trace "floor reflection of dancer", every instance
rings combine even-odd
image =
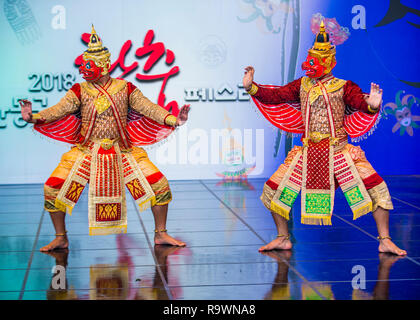
[[[379,253],[379,260],[377,280],[374,288],[372,294],[368,294],[368,293],[359,289],[354,289],[352,296],[353,300],[389,300],[389,279],[391,267],[400,259],[402,259],[405,257],[398,256],[388,253]]]
[[[378,227],[379,252],[388,252],[399,255],[405,255],[406,251],[399,248],[392,242],[389,232],[389,210],[393,209],[391,198],[386,184],[369,163],[360,147],[348,144],[348,136],[357,137],[368,133],[376,123],[382,101],[382,91],[377,84],[372,83],[370,94],[366,96],[357,85],[352,82],[335,78],[331,72],[335,65],[335,48],[330,43],[322,21],[313,46],[308,52],[307,60],[301,65],[308,75],[283,86],[267,86],[254,84],[254,68],[250,66],[245,69],[243,84],[261,112],[270,122],[283,130],[294,133],[303,133],[303,147],[295,146],[288,154],[285,161],[265,184],[261,198],[262,202],[271,212],[278,231],[278,237],[259,250],[292,249],[288,228],[289,213],[300,191],[301,193],[301,220],[302,224],[330,225],[334,203],[335,185],[341,187],[352,211],[354,220],[371,211]]]
[[[177,118],[160,106],[151,102],[131,83],[124,80],[111,78],[108,71],[110,67],[110,53],[92,27],[92,31],[88,48],[83,55],[83,62],[79,70],[86,82],[76,83],[56,105],[32,115],[31,101],[21,100],[22,119],[33,124],[35,129],[48,137],[73,144],[72,149],[63,155],[61,161],[44,186],[45,200],[45,208],[50,214],[56,233],[56,238],[49,244],[41,248],[41,252],[62,248],[67,248],[69,243],[65,226],[65,214],[71,212],[87,183],[89,183],[89,234],[94,235],[100,234],[125,233],[127,228],[127,212],[124,185],[128,189],[142,211],[150,206],[155,220],[155,243],[184,246],[184,242],[175,239],[167,233],[166,224],[169,203],[173,198],[166,178],[149,159],[144,149],[136,146],[153,144],[169,135],[174,128],[185,123],[188,119],[189,105],[182,106]]]
[[[161,277],[162,275],[167,285],[169,281],[168,276],[169,265],[168,262],[168,257],[173,254],[175,254],[178,250],[182,250],[178,247],[165,245],[154,245],[154,252],[156,259],[157,264],[155,268],[155,272],[152,280],[148,279],[142,279],[141,288],[137,291],[136,300],[166,300],[170,299],[167,292],[166,293],[165,285]],[[182,290],[180,286],[175,286],[174,288],[170,289],[171,291],[172,298],[176,299],[181,296],[181,290]],[[176,278],[171,278],[172,286],[176,282]]]
[[[49,288],[46,293],[47,300],[78,300],[79,298],[74,288],[70,286],[69,288],[69,284],[66,271],[68,263],[68,259],[69,249],[61,249],[44,253],[49,255],[55,259],[55,271],[50,282]],[[64,279],[65,283],[59,283]],[[57,266],[61,266],[63,268],[57,268]],[[64,272],[64,274],[61,273]]]
[[[290,286],[288,278],[289,272],[289,263],[292,253],[292,252],[288,250],[282,251],[264,251],[261,253],[277,261],[277,271],[276,276],[273,282],[271,290],[264,296],[264,300],[290,300],[291,298]]]

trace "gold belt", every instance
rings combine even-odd
[[[92,138],[90,140],[91,142],[100,144],[103,149],[107,150],[111,149],[114,144],[115,143],[119,141],[119,138],[111,139],[106,138],[102,139]]]
[[[100,142],[102,148],[106,150],[107,150],[111,149],[114,143],[117,139],[112,139],[114,140],[108,139],[102,139]]]
[[[309,132],[308,137],[302,139],[303,143],[303,145],[307,147],[309,145],[308,142],[310,140],[315,143],[318,143],[327,138],[331,139],[330,140],[330,144],[332,145],[336,145],[339,139],[331,137],[331,134],[327,133],[313,132]]]

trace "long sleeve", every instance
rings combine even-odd
[[[280,103],[300,101],[300,93],[301,77],[285,85],[272,88],[263,87],[254,83],[252,88],[249,93],[255,98],[259,101],[265,104],[280,104]]]
[[[76,84],[69,90],[68,90],[64,97],[56,104],[48,108],[42,110],[38,113],[34,114],[34,118],[41,121],[41,122],[46,123],[52,122],[61,118],[69,114],[75,113],[79,110],[80,106],[80,84]]]
[[[129,104],[132,109],[141,114],[161,124],[172,126],[175,126],[176,117],[159,105],[152,102],[146,97],[143,94],[139,89],[129,82],[128,84],[129,96]]]
[[[344,103],[349,106],[360,111],[371,114],[373,113],[369,111],[369,107],[367,103],[364,98],[366,96],[358,85],[351,81],[347,81],[343,88],[344,89],[343,98]]]

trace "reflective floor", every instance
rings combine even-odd
[[[151,210],[139,213],[132,200],[128,197],[128,234],[90,237],[88,231],[86,190],[71,215],[66,219],[71,249],[47,254],[39,252],[39,248],[54,239],[54,231],[48,212],[43,211],[43,185],[26,185],[0,186],[0,299],[215,299],[420,299],[420,176],[384,177],[392,193],[395,210],[390,215],[391,235],[398,246],[408,251],[408,256],[403,258],[378,253],[377,231],[371,214],[354,221],[341,191],[337,191],[336,201],[332,227],[300,225],[300,198],[296,204],[290,226],[294,248],[290,251],[257,252],[260,246],[276,237],[276,232],[271,216],[258,199],[265,180],[252,180],[237,183],[216,181],[171,181],[174,199],[170,206],[167,228],[170,234],[186,242],[188,246],[184,248],[153,245],[154,225]]]

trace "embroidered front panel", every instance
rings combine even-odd
[[[88,203],[89,201],[89,225],[90,235],[95,235],[126,232],[127,224],[127,214],[123,176],[122,154],[117,142],[109,149],[104,149],[100,143],[94,143],[92,150],[91,171]]]
[[[328,215],[330,214],[331,206],[331,198],[330,194],[318,193],[307,193],[305,199],[305,204],[306,214],[323,214]]]
[[[98,222],[111,221],[117,221],[121,219],[121,203],[98,203],[100,204],[96,204],[96,221]]]

